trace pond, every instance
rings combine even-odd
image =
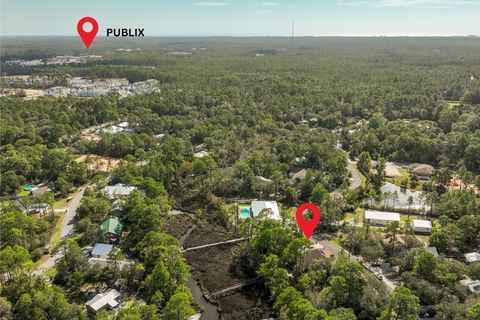
[[[395,207],[405,209],[409,207],[408,200],[411,195],[413,202],[410,208],[415,209],[421,209],[424,207],[424,203],[422,199],[424,192],[420,191],[415,191],[407,190],[403,191],[400,187],[395,185],[391,183],[386,183],[381,189],[382,194],[390,193],[392,196],[396,191],[399,197],[395,202]],[[392,207],[394,200],[390,197],[386,202],[388,207]],[[375,202],[376,205],[383,205],[384,201]]]

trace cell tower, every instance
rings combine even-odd
[[[296,47],[295,46],[294,39],[295,31],[294,27],[295,29],[294,19],[292,19],[292,32],[291,36],[292,48]]]

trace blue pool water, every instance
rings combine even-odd
[[[242,209],[241,212],[241,216],[245,218],[246,218],[250,217],[250,213],[249,209]]]

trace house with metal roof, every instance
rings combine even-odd
[[[111,289],[103,293],[99,293],[85,304],[86,307],[89,312],[96,314],[105,309],[114,309],[119,305],[120,301],[121,295],[116,289]]]
[[[114,242],[118,241],[121,237],[123,233],[123,225],[120,221],[118,217],[110,216],[108,216],[103,220],[101,226],[100,224],[100,228],[105,237],[109,239],[111,241],[109,242]]]
[[[430,233],[432,230],[432,222],[428,220],[414,220],[411,222],[414,233],[415,232],[426,233]]]
[[[464,255],[465,259],[467,263],[476,263],[480,262],[480,253],[476,252],[472,252]]]
[[[478,280],[473,280],[466,278],[468,279],[460,280],[460,282],[461,284],[467,287],[468,290],[472,293],[476,292],[480,292],[480,281]]]
[[[394,212],[378,211],[369,210],[365,210],[365,222],[376,226],[384,226],[392,222],[400,222],[400,214]]]
[[[106,196],[110,199],[125,197],[129,195],[135,190],[138,188],[131,186],[127,186],[123,184],[120,183],[115,185],[105,187],[104,191]]]
[[[111,244],[100,243],[96,243],[93,248],[91,252],[91,254],[92,258],[107,259],[108,259],[110,253],[113,249],[115,247]]]

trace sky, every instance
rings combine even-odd
[[[106,28],[143,28],[146,36],[291,36],[293,19],[297,36],[448,36],[480,34],[480,0],[273,0],[269,1],[251,0],[122,0],[0,0],[0,35],[77,35],[76,24],[83,16],[90,16],[96,19],[99,25],[98,35],[106,35]]]

